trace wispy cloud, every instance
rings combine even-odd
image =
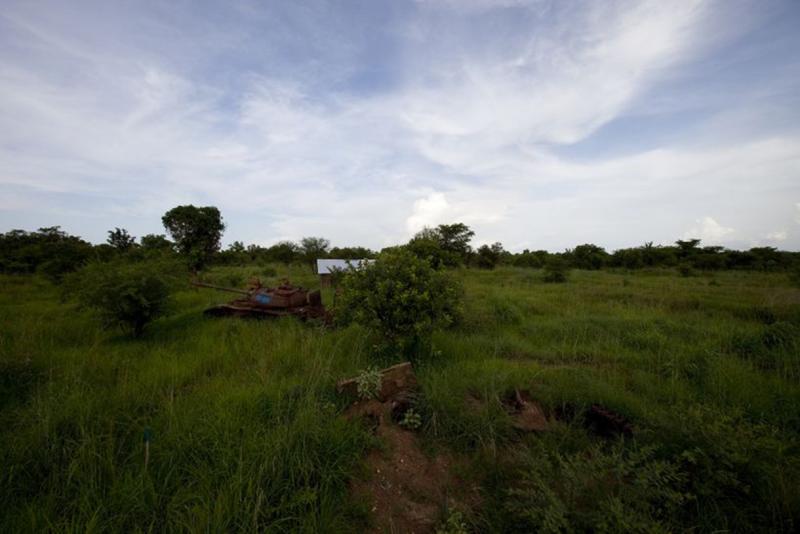
[[[800,196],[800,133],[770,119],[751,131],[752,117],[717,109],[700,125],[664,118],[656,130],[682,132],[677,141],[619,154],[606,139],[588,160],[562,151],[601,134],[604,127],[641,110],[660,87],[698,76],[723,48],[748,38],[747,20],[718,17],[720,6],[710,2],[609,1],[584,4],[565,2],[409,2],[352,11],[323,2],[267,8],[244,2],[224,11],[207,5],[192,11],[176,5],[134,5],[117,14],[106,9],[67,10],[60,3],[38,8],[25,3],[11,3],[0,18],[0,189],[0,223],[7,229],[41,216],[42,224],[62,224],[95,240],[103,238],[105,226],[128,226],[135,234],[158,230],[160,213],[181,202],[213,203],[227,216],[229,238],[264,243],[321,233],[339,243],[361,243],[378,247],[402,240],[423,226],[459,219],[474,226],[481,242],[500,240],[510,247],[561,248],[589,240],[611,247],[678,238],[699,219],[697,230],[712,241],[758,240],[796,217],[791,199]],[[795,71],[774,81],[791,88]],[[735,9],[755,12],[758,5],[742,2]],[[627,142],[643,137],[638,131],[621,134]],[[780,99],[769,102],[773,110],[786,107]],[[704,88],[684,87],[688,98]],[[797,248],[793,233],[782,243]],[[725,32],[714,25],[725,19]]]

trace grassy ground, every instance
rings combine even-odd
[[[432,449],[447,448],[466,458],[465,479],[481,487],[481,504],[462,512],[475,531],[588,530],[750,530],[791,531],[800,528],[800,290],[790,288],[784,275],[727,272],[683,279],[670,272],[617,273],[573,272],[568,284],[542,284],[539,271],[506,269],[455,272],[465,286],[465,318],[455,329],[435,335],[433,353],[416,363],[422,388],[423,438]],[[0,278],[0,449],[4,452],[0,477],[0,531],[201,531],[360,532],[369,523],[368,509],[348,498],[348,480],[364,474],[363,459],[376,440],[360,425],[337,416],[345,406],[334,392],[335,381],[371,365],[372,340],[358,327],[326,331],[288,319],[272,321],[206,320],[200,313],[207,305],[224,301],[226,294],[188,289],[177,293],[173,313],[149,326],[142,340],[99,329],[90,315],[61,300],[59,289],[38,278]],[[545,434],[519,436],[499,400],[512,388],[528,389],[549,413],[562,416]],[[593,436],[583,428],[581,413],[596,402],[625,415],[634,425],[634,438],[610,440]],[[227,267],[210,273],[216,283],[236,285],[264,269]],[[316,278],[306,269],[276,267],[276,274],[313,287]],[[146,467],[143,436],[152,433]]]

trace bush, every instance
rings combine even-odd
[[[456,320],[461,294],[460,286],[443,271],[432,268],[428,262],[402,248],[382,253],[374,263],[360,267],[347,273],[342,282],[340,299],[336,308],[337,321],[344,323],[354,322],[376,330],[385,337],[383,342],[391,347],[406,351],[417,348],[430,340],[430,336],[435,328],[448,326]]]
[[[166,313],[170,298],[170,291],[175,282],[173,277],[175,272],[179,272],[173,264],[164,262],[150,262],[130,263],[116,261],[107,263],[91,263],[74,275],[71,284],[72,291],[76,293],[80,304],[97,312],[105,327],[118,326],[128,331],[135,337],[140,336],[147,324]]]
[[[681,277],[690,277],[695,276],[695,272],[690,263],[683,262],[678,267],[678,271]]]
[[[563,283],[567,281],[568,266],[565,260],[558,256],[550,257],[545,265],[543,281],[547,283]]]

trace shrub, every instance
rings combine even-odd
[[[544,272],[543,281],[547,283],[563,283],[567,281],[568,266],[565,260],[558,256],[550,257],[545,265]]]
[[[695,272],[690,263],[685,262],[678,265],[678,271],[681,277],[690,277],[695,276]]]
[[[91,263],[74,275],[71,286],[82,306],[95,310],[106,327],[117,326],[127,330],[135,337],[140,336],[148,323],[165,314],[170,298],[170,292],[174,282],[175,265],[164,262],[152,262],[126,263],[122,261],[105,263]]]
[[[337,320],[342,323],[354,322],[376,330],[384,337],[383,342],[391,347],[406,351],[420,348],[422,343],[427,343],[435,327],[447,327],[454,322],[457,316],[461,293],[460,286],[443,271],[432,268],[428,262],[403,249],[397,249],[380,254],[375,262],[350,271],[342,280],[341,296],[336,309]]]

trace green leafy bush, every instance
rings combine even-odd
[[[544,272],[543,281],[547,283],[563,283],[567,281],[568,265],[564,259],[558,256],[553,256],[546,261]]]
[[[121,260],[107,263],[94,262],[73,275],[70,285],[82,306],[95,310],[106,327],[117,326],[129,331],[135,337],[141,336],[147,324],[166,313],[170,298],[171,287],[177,282],[173,277],[179,271],[173,263],[165,262],[150,262],[128,263]]]
[[[435,327],[447,327],[454,322],[458,314],[461,296],[461,286],[444,271],[433,269],[428,262],[403,249],[398,249],[381,254],[375,262],[350,271],[344,278],[336,311],[338,321],[345,323],[354,322],[375,330],[383,336],[383,343],[402,350],[419,349],[422,343],[427,343]]]

